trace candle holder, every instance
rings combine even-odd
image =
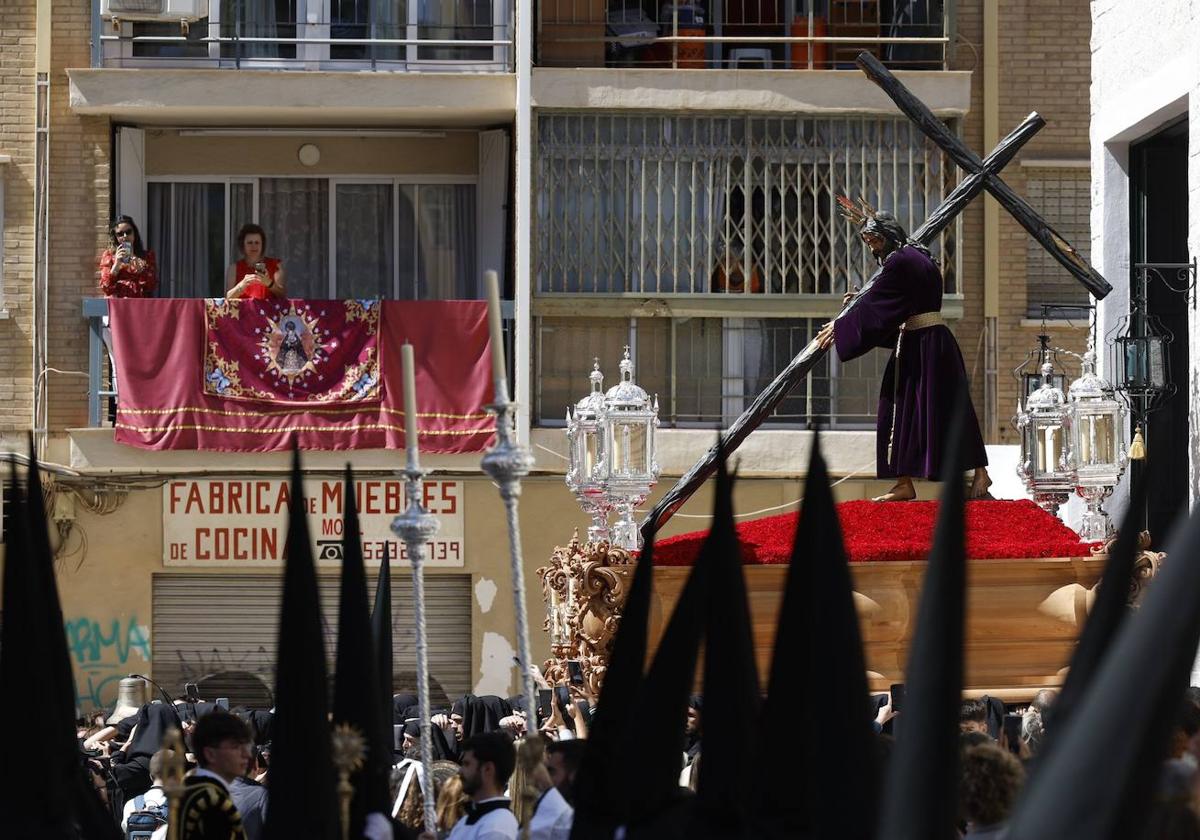
[[[412,571],[414,608],[416,629],[417,689],[420,718],[421,769],[423,790],[429,792],[433,791],[431,770],[432,742],[430,727],[429,676],[425,617],[424,566],[427,545],[440,528],[440,520],[421,505],[423,476],[428,472],[420,468],[415,444],[407,449],[407,465],[404,470],[407,507],[403,513],[394,518],[391,528],[404,542]],[[430,792],[424,798],[424,817],[426,831],[436,833],[436,814],[434,798]]]
[[[497,483],[506,511],[519,658],[521,665],[521,693],[525,698],[532,731],[536,726],[536,701],[533,678],[528,669],[532,661],[525,598],[525,583],[518,511],[518,504],[521,491],[521,479],[529,473],[534,463],[531,452],[516,440],[513,424],[517,406],[508,399],[507,382],[497,376],[495,384],[496,401],[484,408],[496,416],[496,443],[483,457],[480,467]]]
[[[339,803],[339,815],[342,840],[349,840],[350,818],[350,807],[355,789],[349,780],[350,775],[362,767],[366,753],[366,742],[361,732],[356,728],[348,724],[342,724],[334,728],[331,734],[331,742],[332,762],[338,774],[337,792]]]
[[[176,727],[170,727],[163,736],[162,745],[165,754],[163,766],[163,790],[168,802],[168,821],[167,836],[168,840],[178,840],[181,833],[181,821],[180,806],[185,788],[184,779],[186,769],[185,752],[181,730]]]

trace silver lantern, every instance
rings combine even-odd
[[[617,518],[613,528],[611,544],[634,551],[641,547],[641,534],[633,516],[634,509],[644,502],[658,478],[660,471],[656,458],[655,432],[658,426],[658,402],[634,382],[632,363],[628,345],[619,364],[621,380],[606,393],[602,424],[604,431],[604,455],[607,462],[607,493]]]
[[[1079,531],[1081,541],[1093,542],[1111,539],[1114,530],[1107,514],[1101,507],[1102,503],[1113,491],[1127,464],[1124,440],[1125,409],[1114,397],[1112,388],[1095,373],[1096,355],[1090,340],[1089,347],[1082,359],[1082,374],[1069,386],[1067,400],[1068,444],[1067,465],[1075,476],[1075,492],[1088,504]]]
[[[592,521],[587,533],[589,542],[609,541],[610,537],[608,522],[610,506],[606,488],[607,470],[605,432],[602,424],[605,411],[605,395],[603,391],[603,376],[597,359],[589,376],[592,391],[567,412],[568,457],[569,462],[566,483]]]
[[[1057,515],[1058,507],[1068,499],[1075,486],[1074,475],[1066,460],[1068,446],[1066,433],[1067,419],[1066,399],[1061,389],[1054,384],[1053,368],[1048,359],[1044,359],[1041,366],[1042,385],[1025,400],[1024,406],[1018,406],[1017,426],[1021,433],[1021,459],[1017,472],[1036,503],[1050,514]]]

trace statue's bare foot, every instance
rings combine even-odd
[[[993,498],[989,491],[992,482],[985,468],[980,467],[975,470],[969,494],[969,499],[991,499]]]
[[[879,496],[873,498],[872,501],[881,502],[915,500],[916,496],[915,488],[911,480],[907,478],[901,478],[896,483],[888,492]]]

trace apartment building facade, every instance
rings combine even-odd
[[[54,515],[81,706],[106,704],[131,660],[168,682],[246,672],[268,687],[279,569],[266,558],[172,558],[173,534],[208,524],[171,506],[176,483],[279,479],[286,457],[207,452],[149,452],[116,445],[107,415],[96,263],[114,214],[132,215],[158,258],[162,297],[220,296],[239,225],[256,220],[287,267],[293,297],[479,298],[482,270],[498,269],[510,307],[507,338],[521,434],[539,461],[521,502],[529,517],[562,525],[525,530],[526,576],[584,520],[564,486],[564,409],[585,393],[593,357],[613,379],[623,346],[629,345],[640,385],[659,396],[664,490],[837,310],[843,292],[871,274],[867,253],[832,208],[835,194],[860,195],[915,228],[958,180],[958,172],[851,63],[868,48],[981,153],[1035,108],[1049,123],[1008,168],[1005,177],[1079,247],[1086,247],[1089,4],[1080,0],[1052,12],[1024,2],[830,0],[683,5],[588,0],[413,3],[385,0],[26,0],[0,11],[8,54],[0,64],[0,108],[13,117],[0,132],[4,225],[0,440],[17,451],[33,427],[44,459],[56,467]],[[1039,304],[1087,302],[1005,213],[978,200],[933,245],[946,277],[944,311],[960,341],[988,442],[1009,443],[1018,383],[1011,375],[1043,325]],[[501,505],[474,456],[431,456],[426,463],[460,503],[446,519],[461,542],[458,562],[433,570],[431,592],[444,618],[434,631],[434,675],[446,692],[508,693],[514,638]],[[847,365],[828,359],[743,448],[739,509],[748,513],[799,499],[812,429],[821,425],[843,498],[873,494],[873,419],[883,352]],[[306,478],[322,482],[349,460],[364,477],[387,480],[399,465],[398,452],[308,453]],[[1086,319],[1060,308],[1050,313],[1054,344],[1080,350]],[[672,532],[704,527],[703,492],[674,520]],[[530,592],[528,608],[540,616],[540,592]]]

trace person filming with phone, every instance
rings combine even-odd
[[[123,215],[117,218],[109,229],[109,246],[101,255],[99,265],[100,275],[99,288],[104,297],[144,298],[152,296],[156,290],[158,281],[155,254],[145,247],[138,229],[131,216]]]
[[[238,232],[236,239],[242,258],[229,268],[226,274],[227,298],[262,300],[286,297],[284,267],[279,259],[266,256],[267,238],[264,229],[256,224],[247,224],[242,226]]]

